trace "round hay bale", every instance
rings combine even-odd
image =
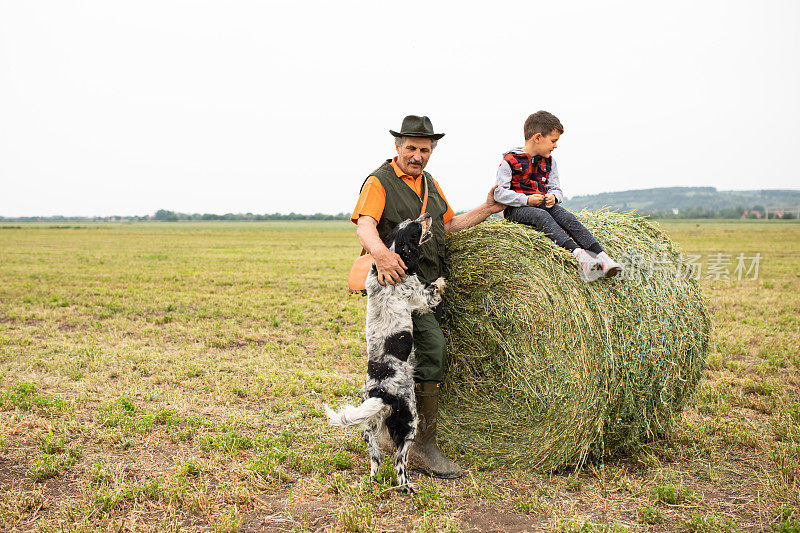
[[[448,343],[448,365],[441,402],[440,429],[444,440],[481,461],[548,472],[566,466],[578,467],[589,459],[612,455],[644,440],[664,433],[678,416],[697,385],[705,365],[711,325],[697,282],[680,273],[680,259],[671,240],[653,224],[634,215],[602,211],[576,214],[613,258],[630,258],[623,277],[589,283],[580,280],[573,255],[532,228],[499,219],[448,236],[448,285],[445,295],[442,324]]]

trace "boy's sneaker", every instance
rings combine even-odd
[[[592,282],[603,276],[603,270],[601,262],[593,257],[586,251],[580,248],[576,248],[573,252],[579,264],[579,272],[581,279],[587,282]]]
[[[614,277],[622,272],[623,266],[619,263],[610,258],[604,251],[596,255],[596,259],[600,262],[602,269],[603,277],[608,278]]]

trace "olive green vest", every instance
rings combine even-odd
[[[407,219],[413,220],[419,217],[422,206],[422,200],[396,173],[391,164],[391,160],[387,160],[371,174],[380,180],[386,194],[386,204],[376,229],[382,240],[401,222]],[[432,237],[420,247],[421,255],[418,276],[421,281],[427,284],[444,275],[445,237],[443,217],[447,209],[447,204],[440,194],[430,174],[422,172],[427,183],[428,195],[426,210],[432,218]]]

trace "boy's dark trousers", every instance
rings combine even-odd
[[[515,207],[510,206],[505,209],[504,213],[507,220],[532,226],[541,231],[560,246],[570,251],[580,248],[596,253],[603,252],[602,248],[593,236],[577,219],[572,213],[556,203],[552,208],[527,206]]]

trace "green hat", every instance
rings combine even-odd
[[[428,138],[437,140],[443,137],[445,133],[434,133],[432,124],[430,120],[427,116],[421,116],[409,115],[404,118],[402,123],[400,132],[389,130],[392,135],[396,137],[415,137]]]

